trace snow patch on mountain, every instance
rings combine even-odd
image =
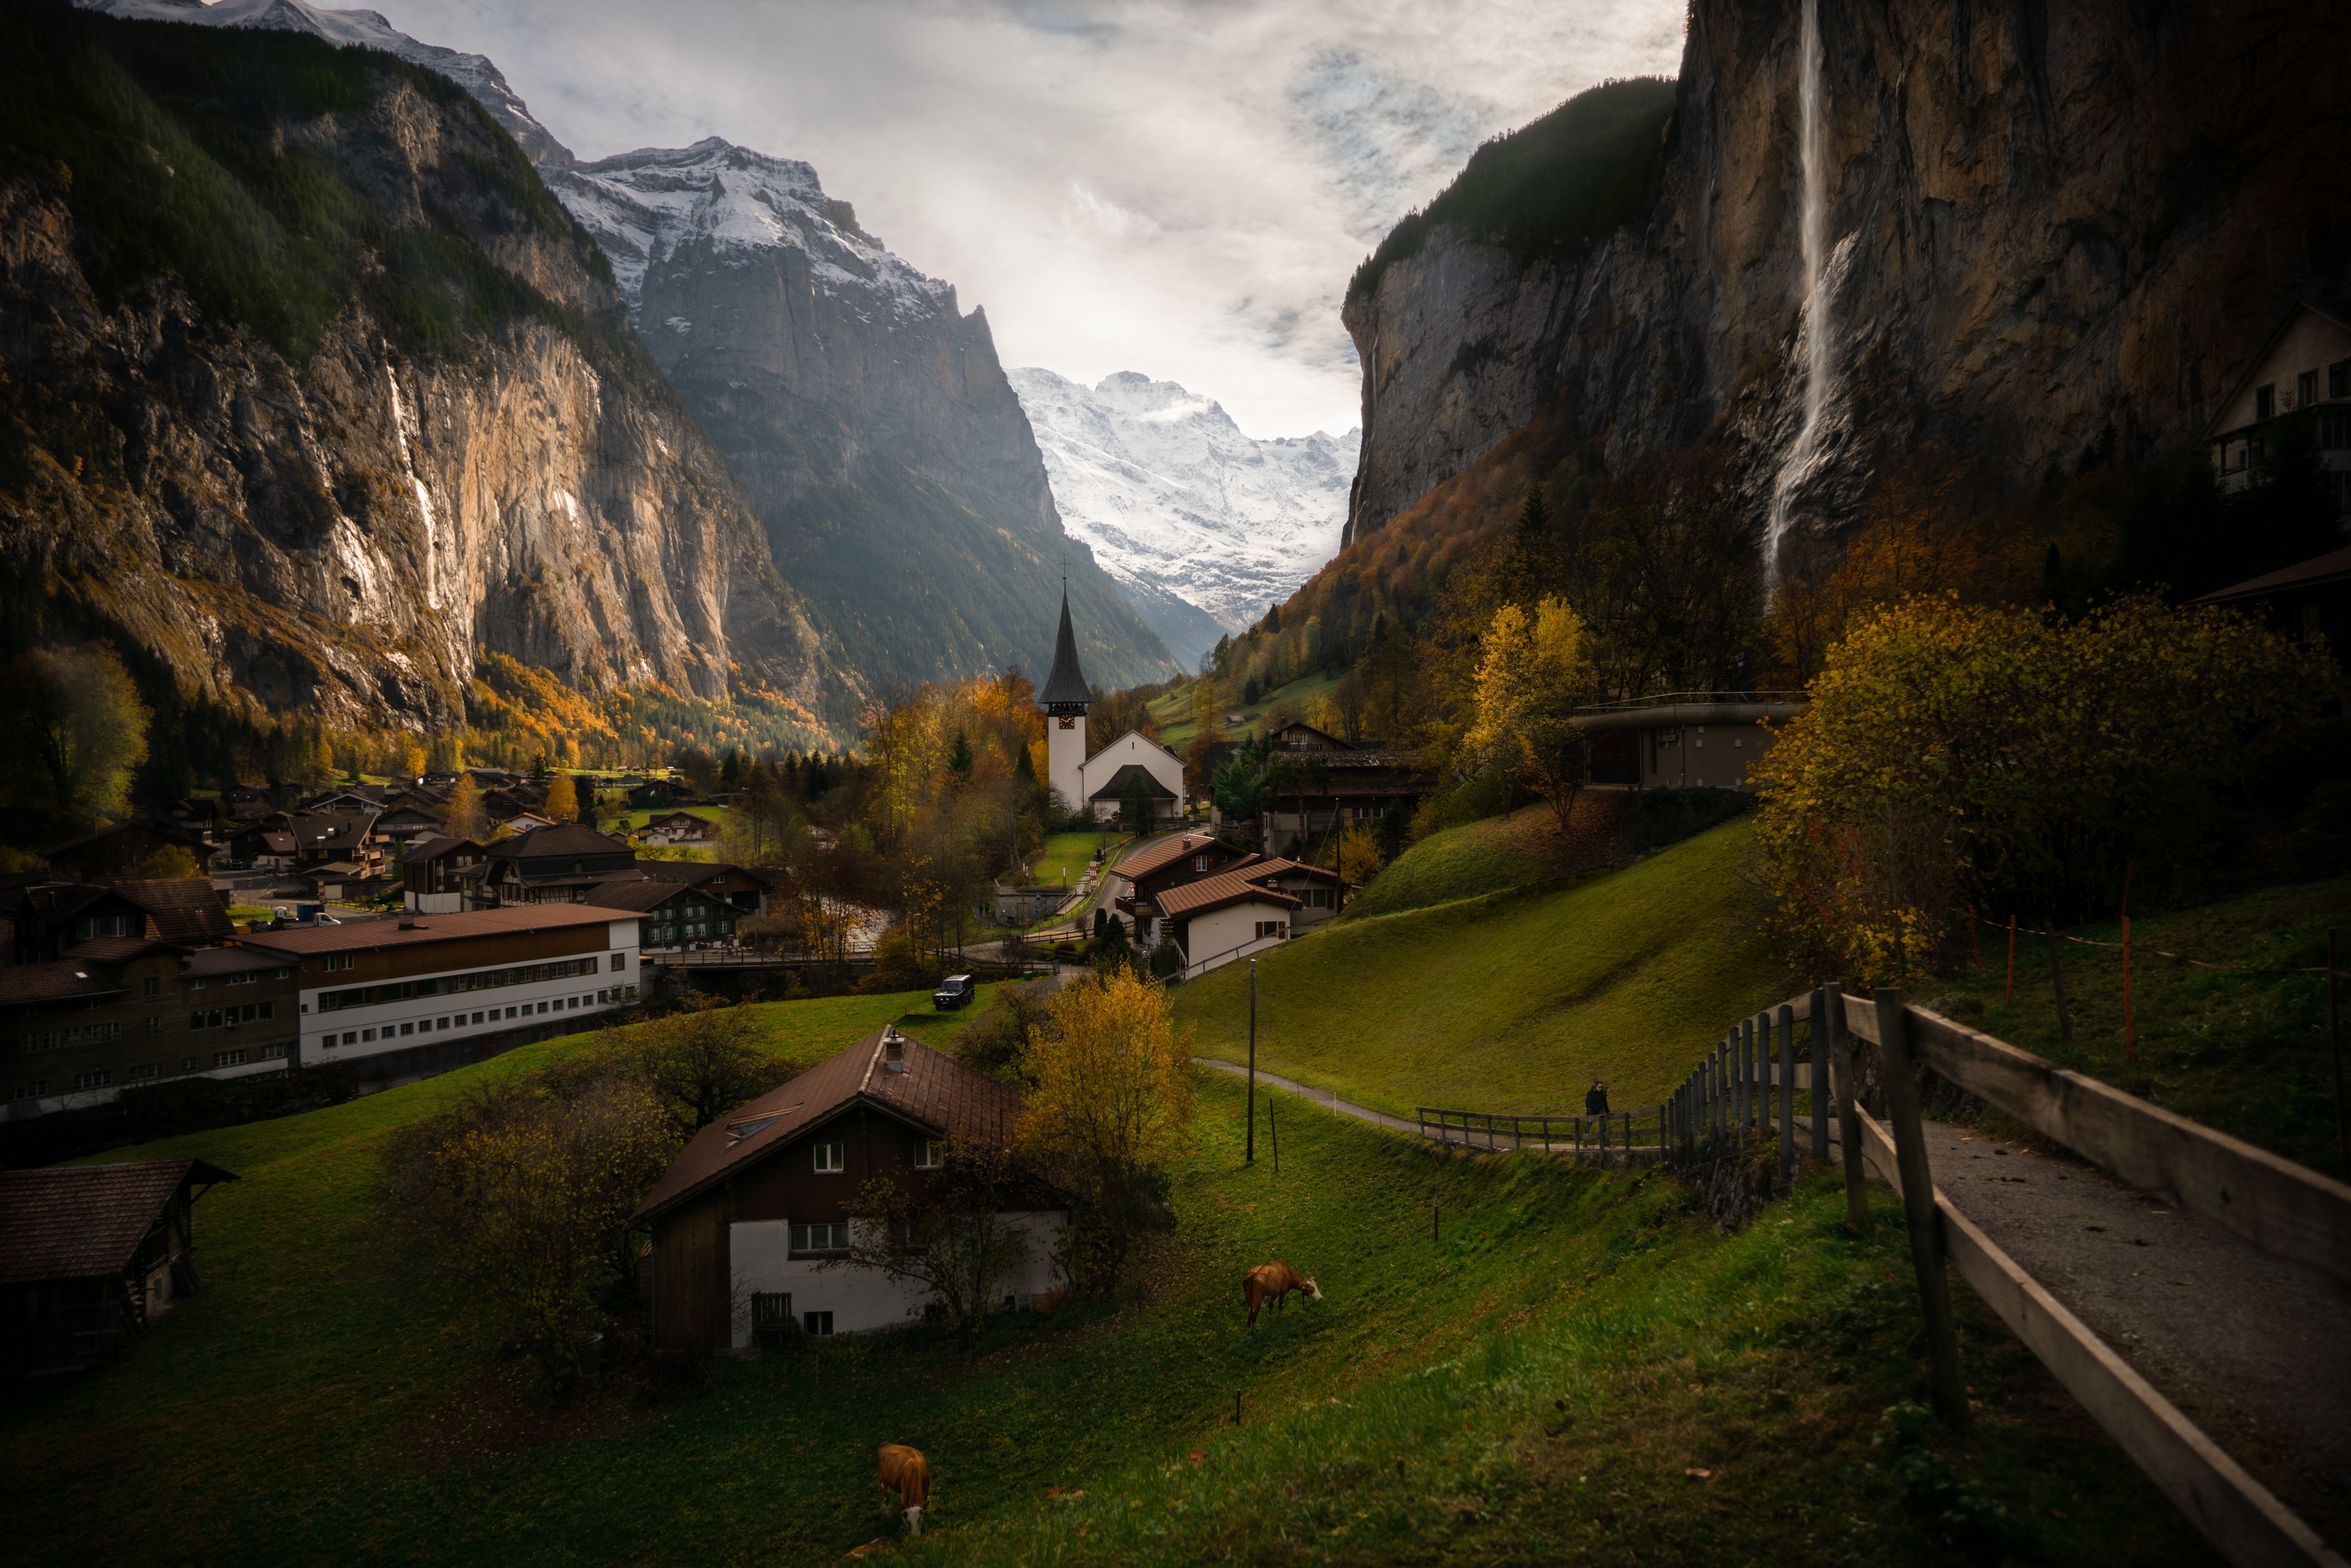
[[[1140,614],[1189,667],[1222,632],[1238,632],[1291,593],[1338,550],[1361,433],[1259,440],[1246,435],[1216,400],[1130,371],[1113,374],[1090,389],[1040,367],[1008,371],[1042,452],[1066,531],[1086,541]]]
[[[530,113],[495,65],[485,57],[424,44],[395,30],[381,14],[372,11],[329,9],[297,0],[75,0],[78,6],[120,18],[307,33],[340,46],[371,47],[389,53],[454,79],[501,122],[534,162],[569,162],[572,155]]]
[[[713,137],[684,149],[643,149],[591,162],[541,167],[540,173],[560,203],[592,234],[609,259],[632,318],[639,314],[646,272],[705,242],[721,266],[743,265],[760,250],[789,247],[807,256],[816,280],[831,293],[866,299],[902,320],[921,319],[954,308],[954,286],[922,274],[859,226],[851,204],[826,197],[817,172],[805,162],[769,156]],[[638,325],[685,335],[694,329],[691,320],[674,318]]]

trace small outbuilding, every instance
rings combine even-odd
[[[203,1288],[193,1245],[193,1204],[211,1186],[236,1176],[199,1159],[0,1172],[0,1319],[8,1328],[0,1338],[0,1368],[17,1378],[108,1365],[175,1301]]]

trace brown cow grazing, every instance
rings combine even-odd
[[[879,1477],[885,1508],[890,1505],[892,1493],[895,1491],[910,1536],[919,1537],[923,1513],[927,1502],[928,1479],[926,1460],[921,1451],[904,1445],[883,1444],[878,1448]]]
[[[1251,1269],[1244,1278],[1244,1293],[1248,1307],[1249,1327],[1253,1330],[1262,1303],[1270,1297],[1278,1311],[1285,1306],[1287,1295],[1293,1291],[1301,1291],[1310,1301],[1320,1301],[1323,1298],[1313,1280],[1301,1275],[1286,1262],[1276,1261]]]

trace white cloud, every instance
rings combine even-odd
[[[395,27],[428,42],[488,54],[542,121],[583,158],[717,136],[816,165],[829,193],[853,203],[862,224],[916,266],[956,283],[962,306],[985,305],[1005,364],[1045,364],[1086,385],[1116,370],[1138,370],[1214,395],[1256,436],[1343,430],[1357,421],[1356,362],[1337,312],[1351,271],[1394,221],[1437,193],[1479,140],[1532,119],[1600,78],[1676,70],[1684,7],[1675,0],[374,0]]]

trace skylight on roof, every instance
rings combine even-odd
[[[787,1117],[801,1107],[796,1104],[782,1112],[728,1124],[729,1145],[737,1144],[753,1136],[771,1124]]]

